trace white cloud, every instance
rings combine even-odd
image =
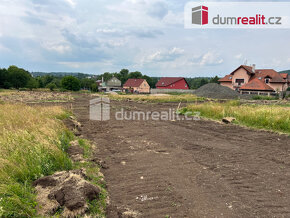
[[[76,3],[75,1],[71,0],[63,0],[70,5],[70,6],[75,7]]]
[[[42,44],[43,48],[44,48],[49,51],[53,51],[58,53],[61,54],[65,54],[67,52],[71,52],[72,50],[70,46],[68,44],[64,43],[47,42],[43,43]]]
[[[234,58],[237,59],[242,59],[243,55],[243,54],[240,53],[240,54],[235,55]]]
[[[183,12],[175,13],[173,11],[169,11],[165,17],[164,16],[163,21],[165,24],[176,25],[183,25],[184,19],[184,14]]]
[[[146,57],[144,62],[162,62],[173,61],[178,58],[183,54],[184,54],[184,50],[180,48],[174,47],[170,50],[157,51],[152,54],[151,54]]]
[[[194,65],[205,66],[210,66],[219,65],[223,63],[225,61],[219,56],[220,55],[214,52],[210,51],[200,56],[197,56],[193,57],[193,63]]]
[[[100,67],[102,65],[107,66],[111,66],[112,64],[112,62],[108,61],[97,62],[97,61],[95,62],[58,62],[58,64],[64,65],[71,68],[78,69],[84,69],[89,68]]]

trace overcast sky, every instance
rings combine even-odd
[[[60,72],[80,72],[98,74],[105,72],[116,72],[123,68],[127,68],[131,71],[138,71],[151,76],[184,76],[189,77],[223,75],[228,74],[247,59],[249,63],[255,63],[258,68],[273,68],[277,70],[283,70],[290,69],[290,30],[266,30],[256,29],[252,30],[238,29],[184,29],[183,18],[184,5],[189,1],[178,0],[32,0],[0,0],[0,67],[7,67],[11,65],[16,65],[31,71]]]

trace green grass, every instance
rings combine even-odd
[[[209,103],[211,102],[201,104],[191,105],[179,111],[183,114],[190,112],[200,112],[201,117],[204,117],[216,120],[220,120],[224,117],[232,117],[236,118],[235,123],[245,126],[268,130],[290,134],[290,106],[268,105],[241,105],[239,101],[231,101],[224,103]]]
[[[31,184],[36,179],[46,175],[49,175],[59,170],[70,170],[73,166],[71,160],[64,151],[64,147],[68,147],[72,136],[67,131],[61,121],[55,118],[63,113],[62,109],[58,107],[49,107],[45,108],[37,107],[33,108],[25,105],[13,105],[5,104],[0,106],[0,198],[0,217],[30,217],[36,215],[35,205],[36,206],[35,194]]]
[[[88,180],[102,188],[102,192],[99,199],[88,203],[92,214],[96,217],[105,217],[105,213],[107,193],[105,189],[105,183],[99,173],[99,167],[93,163],[89,162],[81,163],[73,163],[66,152],[70,146],[70,142],[74,140],[78,140],[81,147],[83,147],[85,152],[84,157],[89,158],[92,154],[92,148],[90,143],[86,140],[75,137],[71,131],[67,130],[61,120],[68,117],[72,114],[58,106],[44,107],[30,107],[29,105],[7,104],[0,105],[0,217],[37,217],[36,205],[37,206],[35,190],[32,186],[32,182],[41,177],[52,174],[58,171],[76,169],[82,167],[86,168]],[[58,211],[59,215],[62,212]]]
[[[251,97],[253,98],[251,99],[256,100],[277,100],[280,98],[277,96],[268,96],[256,95]]]
[[[84,158],[89,158],[91,154],[92,150],[92,148],[89,142],[90,141],[88,141],[84,139],[79,139],[78,142],[79,142],[79,146],[83,148],[84,152]]]

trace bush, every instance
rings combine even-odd
[[[95,83],[91,85],[91,91],[93,92],[97,92],[98,90],[98,85]]]
[[[286,91],[290,91],[290,87],[288,87]]]
[[[61,87],[66,90],[75,91],[79,91],[81,86],[80,84],[80,80],[77,78],[73,76],[65,76],[61,81]]]
[[[34,89],[38,88],[39,84],[37,80],[33,78],[31,78],[28,82],[26,86],[27,86],[27,88],[31,90]]]
[[[50,83],[45,87],[51,90],[49,91],[54,91],[57,87],[55,83]]]

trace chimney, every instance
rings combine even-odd
[[[102,84],[104,82],[104,78],[102,76]]]
[[[253,64],[252,66],[252,70],[255,74],[256,64]]]

